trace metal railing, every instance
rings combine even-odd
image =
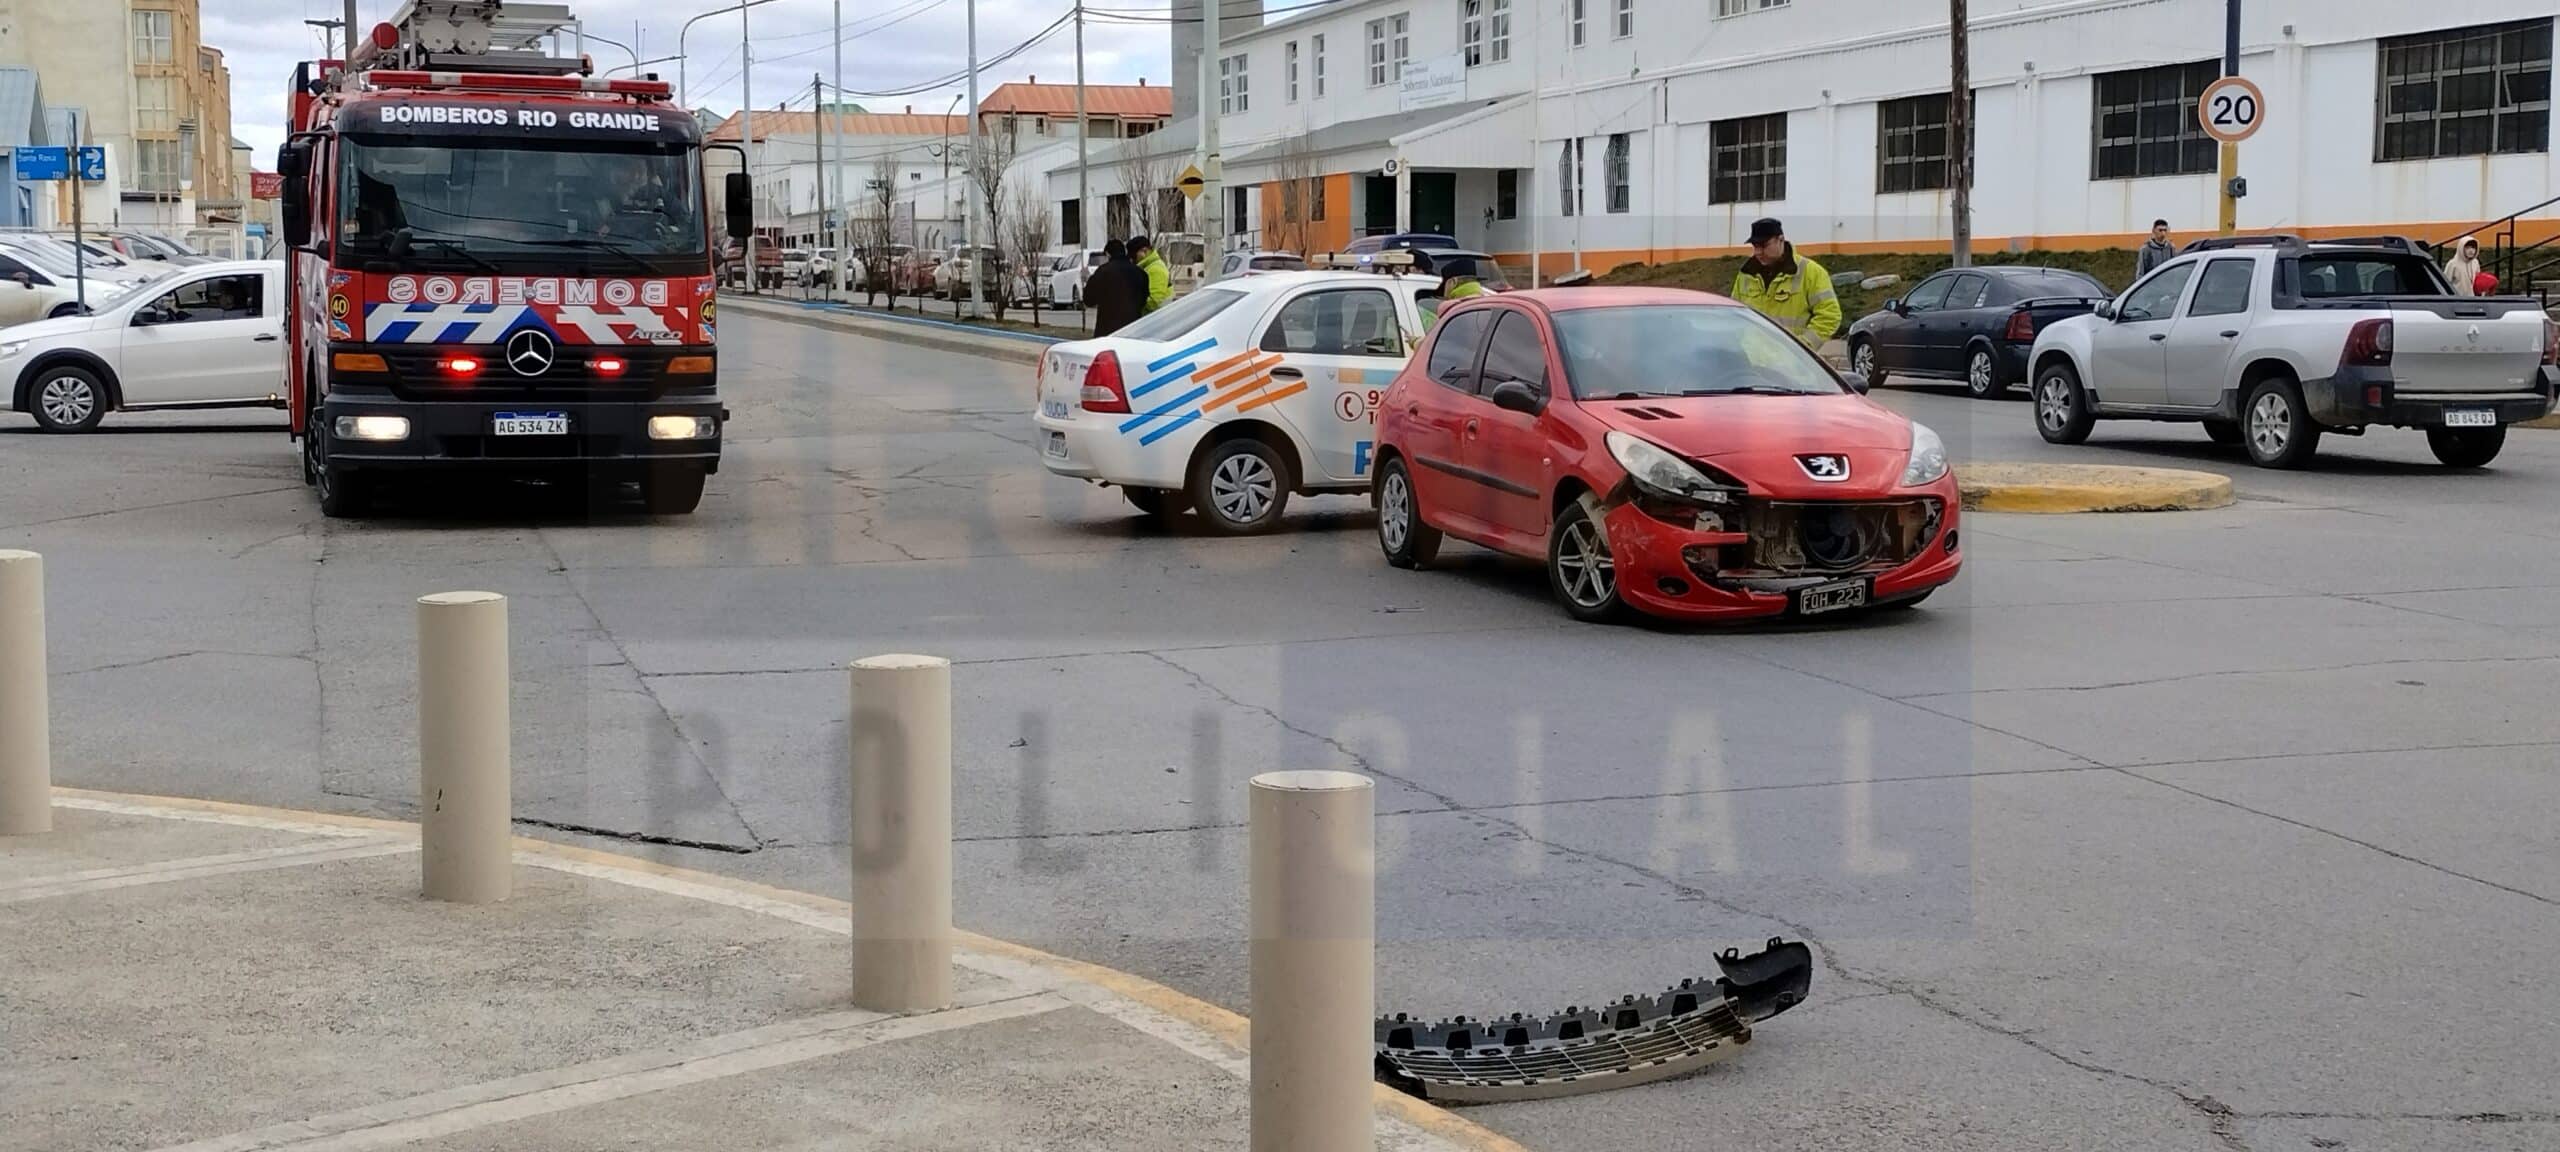
[[[2550,290],[2536,280],[2542,273],[2560,266],[2560,232],[2528,245],[2518,246],[2518,226],[2523,218],[2560,204],[2560,196],[2554,196],[2509,215],[2449,237],[2432,245],[2439,257],[2467,237],[2481,239],[2483,250],[2481,260],[2483,269],[2497,276],[2502,292],[2537,295],[2547,310],[2551,304]],[[2554,249],[2550,257],[2528,264],[2527,258],[2546,249]]]

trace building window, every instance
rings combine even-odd
[[[1511,0],[1489,0],[1491,6],[1489,60],[1496,63],[1509,61],[1511,54]]]
[[[1298,102],[1300,97],[1300,44],[1296,41],[1286,42],[1284,53],[1284,98],[1286,103],[1294,104]]]
[[[1604,156],[1604,177],[1606,189],[1606,212],[1613,214],[1627,214],[1631,208],[1631,140],[1629,134],[1620,133],[1610,136]]]
[[[2381,77],[2377,113],[2377,161],[2395,161],[2447,156],[2549,152],[2553,23],[2546,19],[2520,23],[2466,28],[2382,40],[2379,47]]]
[[[1031,122],[1033,130],[1036,135],[1051,135],[1051,123],[1046,117],[1034,117]]]
[[[1735,16],[1787,6],[1791,0],[1718,0],[1716,15],[1720,17]]]
[[[1712,126],[1712,167],[1710,185],[1710,203],[1747,203],[1783,200],[1786,194],[1787,114],[1773,114],[1713,122]]]
[[[1248,70],[1248,57],[1245,53],[1220,59],[1220,115],[1240,114],[1249,111]]]
[[[1367,32],[1370,87],[1382,86],[1392,81],[1399,81],[1409,59],[1409,14],[1400,13],[1383,19],[1369,21],[1366,26]]]
[[[1319,34],[1312,37],[1311,47],[1312,55],[1312,73],[1314,93],[1315,97],[1320,99],[1326,96],[1325,36]]]
[[[1571,47],[1578,48],[1583,47],[1587,41],[1586,20],[1586,7],[1588,0],[1569,0],[1569,42]]]
[[[1310,209],[1307,218],[1311,221],[1320,222],[1327,219],[1328,210],[1325,177],[1317,176],[1306,180],[1310,190]]]
[[[1510,57],[1511,23],[1510,0],[1461,0],[1462,46],[1467,67],[1507,61]]]
[[[1581,214],[1583,190],[1582,171],[1583,149],[1582,141],[1578,138],[1564,141],[1560,149],[1558,179],[1561,216],[1572,217]]]
[[[1635,0],[1615,0],[1614,36],[1621,39],[1633,37],[1635,20]]]
[[[180,140],[136,140],[136,159],[133,186],[136,190],[160,193],[175,193],[179,190],[180,168]]]
[[[2204,133],[2195,113],[2202,93],[2219,75],[2219,62],[2210,61],[2096,75],[2093,111],[2093,179],[2121,179],[2211,173],[2218,169],[2218,144]]]
[[[1239,185],[1228,189],[1229,212],[1226,228],[1232,234],[1240,234],[1245,231],[1249,215],[1250,186]]]
[[[1384,19],[1370,20],[1366,25],[1369,85],[1373,87],[1383,86],[1390,79],[1387,52],[1386,23]]]
[[[1399,81],[1410,59],[1409,16],[1403,12],[1387,18],[1391,36],[1390,53],[1394,77]]]
[[[142,132],[174,132],[178,130],[177,115],[174,99],[175,77],[165,76],[139,76],[135,78],[134,128]]]
[[[174,62],[173,12],[165,10],[135,9],[131,15],[134,40],[134,63],[138,65],[168,65]]]
[[[1947,189],[1952,186],[1948,95],[1941,92],[1879,103],[1878,192],[1893,193]]]
[[[1518,215],[1519,170],[1514,169],[1502,169],[1497,172],[1496,206],[1496,218],[1502,220],[1515,220]]]
[[[1460,0],[1461,7],[1462,47],[1467,68],[1477,67],[1485,62],[1485,35],[1486,31],[1485,10],[1487,0]]]

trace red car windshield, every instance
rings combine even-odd
[[[1581,400],[1739,394],[1832,395],[1847,391],[1839,379],[1809,351],[1766,320],[1744,308],[1716,305],[1658,305],[1576,309],[1557,313],[1554,322],[1572,395]]]

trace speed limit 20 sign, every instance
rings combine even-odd
[[[2255,134],[2265,118],[2265,103],[2262,91],[2253,82],[2238,76],[2227,76],[2216,80],[2204,90],[2199,100],[2198,113],[2200,125],[2206,134],[2223,143],[2240,143]]]

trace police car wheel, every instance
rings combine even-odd
[[[1209,528],[1224,535],[1264,534],[1277,526],[1289,500],[1291,484],[1288,465],[1273,448],[1255,439],[1235,439],[1219,443],[1203,454],[1194,468],[1188,491],[1195,508]]]

